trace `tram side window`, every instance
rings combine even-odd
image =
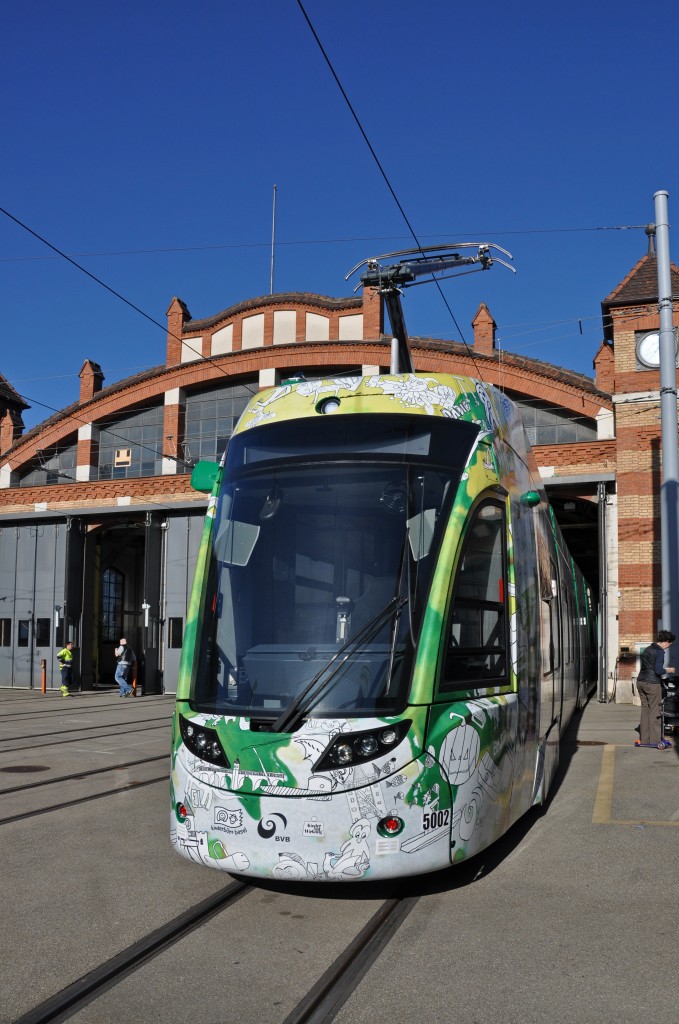
[[[486,504],[478,510],[468,532],[456,582],[449,630],[446,662],[442,690],[446,692],[464,687],[492,686],[501,685],[507,678],[506,585],[506,536],[504,514],[500,505]]]
[[[559,652],[559,644],[558,603],[556,593],[556,565],[549,559],[550,575],[542,579],[541,622],[543,676],[552,675],[560,666]]]

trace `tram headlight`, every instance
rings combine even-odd
[[[348,764],[353,758],[353,751],[351,746],[346,743],[341,743],[336,746],[334,750],[335,758],[338,764]]]
[[[390,728],[382,730],[380,734],[380,741],[386,746],[392,746],[398,740],[398,733],[396,729]]]
[[[336,737],[326,749],[313,767],[314,772],[364,763],[385,754],[400,743],[408,731],[411,723],[409,719],[385,727],[354,733],[342,733]]]
[[[184,743],[190,752],[208,762],[224,768],[231,767],[222,747],[217,733],[215,729],[190,721],[180,714],[179,719],[180,732]]]
[[[368,757],[376,753],[379,748],[378,742],[374,735],[370,734],[367,734],[356,741],[355,746],[356,750],[359,755]]]

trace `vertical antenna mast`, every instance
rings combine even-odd
[[[270,294],[273,294],[274,288],[274,257],[275,235],[276,207],[277,184],[273,184],[273,200],[272,223],[271,257],[270,268]]]

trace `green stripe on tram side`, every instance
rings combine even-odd
[[[210,553],[216,517],[217,502],[224,468],[220,467],[210,497],[204,522],[190,597],[180,663],[177,688],[177,700],[188,701],[197,669],[196,651],[200,625],[205,612],[205,603],[210,564]]]

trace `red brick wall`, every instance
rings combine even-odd
[[[602,472],[610,473],[616,471],[616,439],[555,445],[534,445],[534,451],[539,467],[555,467],[555,476],[563,476]]]
[[[121,507],[121,511],[134,509],[134,504],[152,500],[162,507],[163,503],[192,500],[205,502],[205,496],[190,487],[190,475],[184,475],[108,481],[98,481],[47,486],[0,489],[0,509],[3,513],[16,512],[32,512],[36,503],[47,503],[49,510],[67,513],[71,508],[109,506],[116,506],[118,497],[132,497],[132,503]]]

